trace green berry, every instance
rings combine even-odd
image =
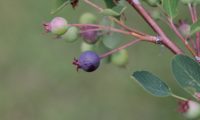
[[[82,52],[89,51],[94,51],[95,47],[95,45],[86,43],[87,42],[82,42],[81,46],[81,50]]]
[[[67,22],[64,18],[60,17],[55,17],[50,23],[51,32],[54,34],[58,35],[62,35],[63,34],[67,31],[67,27],[68,23]]]
[[[98,21],[97,20],[96,16],[91,13],[86,13],[82,14],[82,16],[80,18],[79,22],[82,24],[94,24]]]
[[[161,18],[161,14],[160,11],[156,10],[152,10],[154,11],[151,11],[151,17],[156,20],[159,20]]]
[[[64,33],[61,37],[63,39],[67,41],[68,42],[72,42],[76,41],[79,35],[79,29],[76,27],[71,27],[67,30],[68,31]]]
[[[128,63],[128,52],[124,49],[122,50],[118,51],[120,52],[114,53],[111,57],[111,62],[116,65],[120,67],[123,67],[127,65]]]

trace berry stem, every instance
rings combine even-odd
[[[196,7],[196,5],[190,3],[189,5],[188,3],[188,6],[190,13],[192,21],[194,24],[198,19]],[[200,55],[200,32],[197,32],[196,35],[196,43],[197,53],[199,57]]]
[[[61,5],[55,10],[51,11],[51,14],[55,14],[60,11],[71,2],[69,1],[64,2],[62,5]]]
[[[126,25],[121,21],[111,16],[107,17],[112,21],[113,21],[118,24],[118,25],[122,27],[126,30],[135,33],[133,34],[137,34],[139,37],[139,35],[142,36],[140,35],[147,36],[151,36],[147,34],[134,29],[129,27]],[[94,3],[89,0],[84,0],[84,2],[98,10],[100,12],[104,11],[103,10],[103,8]]]
[[[122,34],[134,36],[134,37],[145,40],[151,42],[156,42],[154,41],[158,38],[155,36],[145,36],[134,33],[136,32],[131,32],[120,29],[115,28],[110,26],[106,26],[93,24],[67,24],[70,26],[83,27],[88,26],[95,27],[97,28],[91,29],[88,30],[94,31],[105,30],[109,30],[113,32],[117,32]],[[85,31],[80,31],[83,32]]]
[[[191,53],[193,56],[197,56],[196,52],[194,50],[190,45],[186,39],[182,36],[174,24],[172,20],[173,19],[168,18],[167,19],[169,23],[170,28],[172,29],[181,40],[185,46]]]
[[[177,99],[185,101],[187,101],[189,100],[185,98],[177,95],[173,93],[172,92],[171,96]]]
[[[126,48],[141,41],[140,39],[135,39],[137,40],[132,40],[132,41],[119,47],[108,52],[101,55],[100,56],[101,59],[106,57],[114,53]]]
[[[134,10],[138,10],[137,11],[144,19],[155,32],[158,33],[162,40],[162,43],[175,54],[183,54],[182,50],[179,48],[169,39],[158,25],[151,17],[147,12],[140,4],[138,0],[127,0],[128,3],[134,8],[136,9]]]
[[[131,35],[131,32],[126,31],[119,29],[109,26],[98,25],[94,24],[69,24],[69,26],[72,26],[81,27],[79,28],[87,26],[93,27],[97,27],[93,29],[88,29],[91,30],[95,31],[102,30],[109,30],[115,32],[121,33],[122,34]]]

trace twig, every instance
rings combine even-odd
[[[109,16],[108,18],[116,23],[120,26],[124,28],[124,29],[135,33],[136,34],[146,36],[151,36],[147,34],[136,30],[127,26],[122,22],[113,17]],[[100,12],[104,11],[102,10],[104,9],[99,6],[95,4],[89,0],[85,0],[83,1],[96,9]]]
[[[96,27],[97,28],[93,30],[95,31],[100,30],[109,30],[113,32],[117,32],[123,34],[129,35],[149,42],[154,42],[155,44],[155,42],[157,38],[158,37],[152,36],[144,36],[136,34],[133,32],[126,31],[119,29],[109,26],[106,26],[94,24],[67,24],[70,26],[83,27],[88,26],[92,27]]]
[[[196,5],[194,5],[190,3],[189,5],[188,3],[188,6],[190,13],[193,24],[194,23],[198,20],[197,16]],[[196,34],[196,50],[199,57],[200,55],[200,34],[198,31]]]
[[[158,25],[151,17],[147,12],[140,4],[138,0],[127,0],[127,1],[131,6],[137,10],[137,11],[144,19],[156,33],[160,34],[159,35],[162,39],[162,43],[174,53],[177,54],[183,54],[182,50],[179,48],[169,39]]]
[[[170,28],[172,29],[181,40],[185,46],[191,53],[193,56],[197,56],[196,52],[194,50],[190,45],[186,39],[182,36],[176,27],[171,19],[167,18],[167,19],[169,23]]]
[[[112,50],[104,54],[100,55],[100,58],[104,58],[114,53],[126,48],[141,41],[140,39],[135,39],[137,40],[132,40],[132,41],[126,44],[122,45],[122,46]]]

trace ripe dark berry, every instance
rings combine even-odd
[[[91,72],[95,71],[99,66],[100,64],[100,59],[99,54],[98,56],[95,52],[91,51],[85,51],[87,52],[83,52],[80,56],[78,60],[76,58],[73,63],[73,64],[77,66],[77,70],[81,68],[82,69],[87,72]]]

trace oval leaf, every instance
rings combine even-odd
[[[190,28],[190,35],[194,35],[193,34],[200,31],[200,20],[198,20],[198,21],[192,24]]]
[[[177,82],[179,83],[181,87],[185,89],[185,90],[193,95],[197,92],[200,92],[200,67],[198,63],[189,57],[187,56],[182,55],[178,55],[174,57],[172,61],[172,71],[175,77]]]
[[[115,33],[108,33],[110,34],[103,37],[103,41],[104,45],[110,49],[114,49],[115,48],[123,41],[122,36],[121,34]]]
[[[117,5],[116,4],[113,0],[112,0],[104,0],[105,4],[106,4],[107,8],[112,8]]]
[[[177,15],[177,11],[178,5],[179,0],[164,0],[162,1],[163,7],[166,12],[171,18],[172,19]]]
[[[111,9],[105,9],[101,12],[103,15],[112,16],[120,16],[120,13],[117,12]]]
[[[145,90],[155,96],[162,97],[170,96],[171,94],[171,93],[170,89],[166,83],[165,83],[160,79],[151,73],[146,71],[138,71],[132,74],[134,75],[132,75],[139,83]]]

